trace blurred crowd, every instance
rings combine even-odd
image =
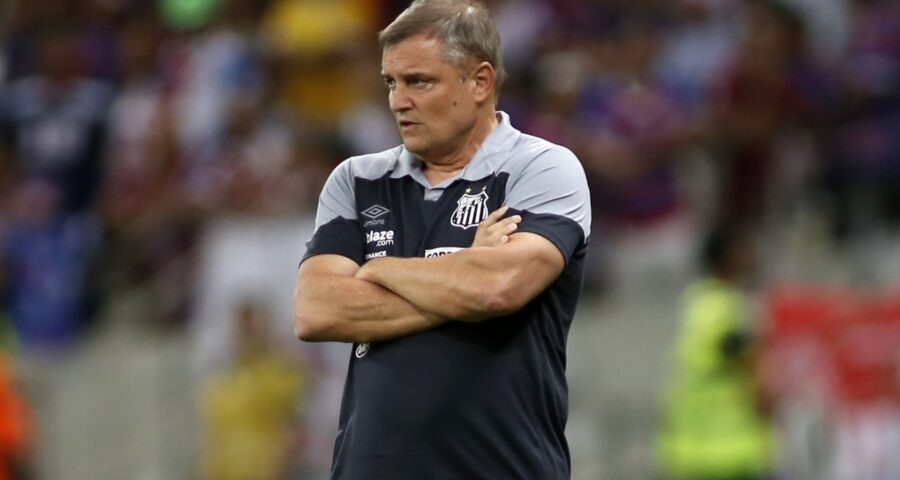
[[[24,350],[63,347],[88,332],[108,299],[137,288],[148,292],[147,315],[157,330],[196,337],[197,375],[212,382],[205,396],[209,422],[220,426],[229,421],[227,401],[215,392],[229,381],[216,376],[231,368],[235,380],[248,371],[242,339],[258,304],[285,306],[271,311],[268,333],[258,334],[275,356],[296,366],[296,379],[275,363],[256,363],[271,380],[278,403],[260,406],[260,418],[294,418],[298,408],[284,408],[285,402],[317,401],[305,392],[303,369],[326,369],[331,351],[297,352],[283,308],[288,308],[293,275],[322,183],[332,168],[349,155],[383,150],[400,143],[379,74],[380,60],[375,34],[409,3],[401,0],[12,0],[0,4],[0,334]],[[509,76],[499,103],[518,129],[570,147],[581,158],[591,183],[594,220],[588,294],[604,295],[635,271],[688,260],[705,230],[722,223],[753,231],[806,218],[817,240],[835,252],[858,247],[861,238],[900,243],[900,2],[886,0],[490,0],[489,5],[500,29]],[[898,271],[864,254],[858,279],[873,282],[898,278]],[[272,428],[245,426],[243,435],[261,449]]]

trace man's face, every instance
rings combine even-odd
[[[382,61],[382,74],[389,89],[389,104],[397,122],[405,147],[411,152],[428,162],[439,162],[447,156],[451,156],[465,144],[475,124],[477,112],[472,81],[460,67],[443,59],[445,48],[441,41],[418,34],[384,50]]]

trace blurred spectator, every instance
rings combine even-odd
[[[585,122],[588,136],[585,145],[588,156],[585,162],[597,182],[594,189],[598,194],[598,212],[605,223],[620,228],[638,227],[656,222],[672,214],[681,206],[673,168],[690,127],[690,118],[678,103],[673,91],[656,76],[651,68],[661,40],[649,20],[633,20],[620,26],[620,33],[615,37],[612,48],[616,53],[611,65],[602,65],[580,100],[579,119]]]
[[[148,286],[153,298],[147,307],[154,310],[150,316],[168,325],[179,325],[186,316],[191,290],[183,287],[190,282],[191,251],[199,214],[189,207],[183,187],[184,168],[177,138],[176,122],[170,93],[161,78],[159,61],[160,27],[152,17],[133,17],[124,23],[120,31],[123,74],[121,85],[110,112],[108,144],[104,166],[106,172],[100,208],[106,230],[104,255],[105,285],[113,294],[122,289]]]
[[[197,299],[192,314],[197,343],[196,365],[202,373],[216,367],[233,352],[230,341],[230,326],[221,323],[223,314],[233,308],[236,300],[248,294],[267,299],[269,304],[284,306],[275,319],[290,313],[291,285],[282,279],[292,277],[296,266],[291,256],[303,239],[309,224],[308,211],[318,193],[316,185],[323,182],[334,154],[325,140],[311,137],[299,137],[289,115],[265,99],[246,97],[234,105],[224,134],[198,155],[198,162],[186,179],[188,200],[206,215],[197,233],[197,244],[200,254],[197,260],[195,289],[189,293]],[[295,344],[289,322],[279,324],[279,339]]]
[[[744,480],[769,478],[773,471],[773,441],[771,427],[761,411],[761,394],[754,368],[754,338],[748,305],[742,289],[753,269],[753,250],[746,232],[730,227],[713,230],[703,248],[704,277],[689,287],[682,298],[677,339],[671,357],[673,369],[664,398],[665,409],[659,436],[659,451],[662,469],[670,478],[682,480]]]
[[[311,234],[312,218],[301,209],[310,207],[307,203],[297,200],[293,210],[270,211],[260,210],[258,204],[237,204],[241,207],[223,211],[207,220],[198,232],[196,274],[191,294],[195,299],[191,314],[194,366],[201,375],[213,370],[233,357],[235,351],[232,340],[233,325],[222,321],[242,297],[249,295],[266,300],[266,304],[280,306],[273,314],[273,331],[278,332],[277,338],[287,344],[299,347],[288,320],[291,314],[292,285],[284,280],[294,277],[296,270],[294,253]],[[309,142],[303,159],[314,162],[327,154]],[[309,195],[309,191],[300,188],[288,192],[292,195]],[[234,188],[256,188],[254,178],[247,187],[238,187],[242,182],[236,179]],[[292,181],[293,174],[285,173],[286,182]],[[247,201],[245,197],[234,201]]]
[[[179,31],[177,35],[168,35],[163,45],[164,58],[163,73],[174,87],[172,105],[174,110],[178,136],[182,153],[189,162],[210,142],[222,134],[234,100],[247,95],[259,95],[264,81],[264,76],[253,31],[247,29],[246,24],[254,18],[254,12],[246,12],[236,6],[244,5],[248,0],[228,0],[221,2],[201,2],[214,4],[209,24],[202,24],[191,30]]]
[[[657,74],[692,114],[705,114],[710,102],[710,95],[720,74],[733,56],[738,38],[740,22],[739,11],[734,1],[680,0],[673,2],[672,23],[663,33],[664,37],[654,68]]]
[[[225,124],[221,134],[209,140],[197,154],[186,174],[185,185],[190,201],[211,215],[249,213],[263,216],[295,213],[302,210],[314,199],[316,186],[324,177],[320,171],[330,163],[318,157],[315,147],[311,144],[303,145],[304,150],[300,150],[299,131],[289,112],[270,102],[269,98],[248,94],[233,102],[224,120]]]
[[[840,241],[861,232],[868,232],[883,221],[896,228],[900,223],[900,138],[897,133],[900,129],[900,6],[896,2],[876,0],[854,1],[852,20],[853,28],[846,58],[837,72],[836,80],[840,88],[840,103],[832,114],[836,119],[836,125],[827,138],[828,163],[825,172],[825,186],[835,199],[834,232]]]
[[[578,143],[592,189],[594,220],[603,233],[595,237],[594,258],[602,252],[604,256],[599,265],[594,265],[588,275],[609,271],[607,280],[617,284],[636,284],[628,278],[637,279],[637,285],[649,278],[669,278],[673,272],[684,270],[683,259],[692,242],[691,227],[693,211],[687,203],[678,176],[679,165],[686,149],[697,141],[703,118],[692,111],[680,92],[654,69],[661,42],[659,20],[652,16],[635,16],[621,21],[610,36],[598,44],[600,60],[578,99],[576,118],[582,130]]]
[[[95,223],[91,217],[84,215],[66,215],[61,208],[63,195],[55,185],[46,181],[34,179],[25,182],[16,190],[15,209],[10,228],[3,245],[1,266],[7,283],[5,300],[17,332],[24,346],[63,345],[70,342],[87,324],[96,305],[93,295],[92,271],[96,264],[97,240]]]
[[[42,27],[36,37],[37,70],[34,75],[13,82],[0,92],[0,133],[14,148],[22,176],[29,179],[40,178],[49,182],[62,193],[60,208],[66,213],[83,212],[93,207],[102,174],[101,161],[106,132],[106,115],[112,92],[106,85],[81,77],[79,71],[79,56],[76,48],[77,32],[74,27],[62,21],[55,21]]]
[[[97,224],[93,213],[102,175],[102,154],[106,132],[106,115],[111,93],[108,86],[80,77],[76,46],[77,30],[60,20],[40,26],[35,38],[37,69],[34,75],[14,81],[0,91],[0,134],[9,146],[17,181],[12,186],[14,211],[11,215],[8,234],[3,240],[3,266],[7,283],[7,301],[10,314],[24,344],[68,341],[88,322],[95,299],[91,273],[96,268]]]
[[[32,467],[31,449],[33,444],[34,428],[31,409],[24,399],[17,390],[8,358],[9,352],[0,345],[0,480],[15,480],[31,478],[30,474]]]
[[[335,129],[343,113],[354,105],[366,93],[353,88],[356,81],[351,74],[354,54],[364,43],[359,40],[370,38],[376,30],[374,23],[379,14],[379,2],[360,0],[273,0],[265,12],[260,27],[260,34],[274,68],[275,90],[278,101],[286,105],[318,128]]]
[[[774,143],[787,128],[810,124],[823,93],[820,73],[812,68],[806,56],[805,27],[800,16],[793,10],[774,0],[763,0],[746,3],[746,26],[733,63],[720,83],[712,117],[713,141],[723,158],[724,166],[720,183],[720,219],[737,224],[761,221],[778,158]]]
[[[203,478],[211,480],[261,480],[289,478],[290,457],[298,458],[297,445],[291,445],[291,426],[296,424],[296,416],[305,394],[306,373],[301,365],[289,360],[271,345],[268,335],[266,312],[259,305],[249,302],[243,304],[237,314],[238,328],[236,332],[239,348],[239,355],[230,367],[209,379],[200,395],[200,406],[203,419],[203,439],[202,456]]]

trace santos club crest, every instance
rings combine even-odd
[[[488,213],[487,201],[489,197],[484,190],[477,194],[470,194],[471,189],[467,188],[465,194],[457,201],[458,205],[451,216],[451,225],[465,229],[476,226],[487,217]]]

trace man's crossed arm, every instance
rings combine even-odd
[[[502,219],[506,207],[492,213],[478,228],[472,247],[446,256],[430,258],[383,258],[371,260],[361,267],[348,258],[336,255],[322,255],[309,258],[299,268],[294,298],[294,329],[299,338],[308,341],[333,341],[364,342],[390,339],[434,328],[450,320],[478,321],[517,311],[548,286],[562,272],[564,261],[562,254],[550,241],[536,234],[520,233],[513,235],[521,218],[517,215]]]

